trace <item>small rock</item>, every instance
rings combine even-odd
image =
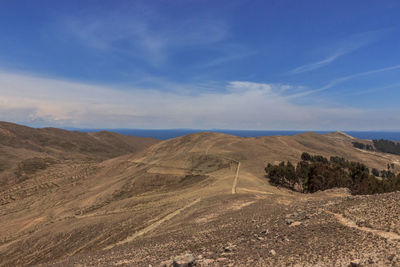
[[[271,249],[273,250],[270,250],[270,252],[274,257],[276,254],[275,250]]]
[[[359,219],[361,220],[358,220],[356,224],[357,224],[357,226],[361,227],[365,227],[366,225],[366,221],[363,219]]]
[[[354,259],[356,260],[352,260],[350,263],[350,266],[353,267],[357,267],[361,266],[360,260],[358,259]]]
[[[290,227],[293,227],[301,225],[302,223],[298,221],[296,221],[292,223],[291,222]]]
[[[236,246],[234,245],[230,245],[232,244],[229,245],[225,247],[224,246],[224,251],[227,252],[231,252],[236,249]]]
[[[223,252],[219,255],[223,257],[228,257],[232,255],[232,252]]]
[[[185,254],[187,255],[179,256],[175,257],[172,265],[174,266],[172,267],[190,267],[195,266],[195,259],[192,254]]]
[[[285,219],[286,224],[289,225],[290,225],[295,222],[293,219]]]

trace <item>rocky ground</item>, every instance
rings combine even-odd
[[[350,219],[355,222],[359,226],[363,226],[388,232],[393,232],[400,235],[400,195],[397,193],[387,193],[389,194],[384,194],[368,196],[355,196],[350,198],[346,201],[342,202],[334,207],[332,210],[343,213],[345,217]]]
[[[398,206],[400,199],[400,192],[396,193],[361,197],[328,195],[323,197],[318,194],[300,197],[296,195],[284,197],[255,195],[225,196],[208,199],[206,203],[199,203],[195,212],[188,211],[179,218],[172,220],[153,232],[139,238],[131,243],[108,250],[71,257],[51,264],[53,266],[172,266],[173,262],[178,263],[192,262],[193,266],[400,266],[400,237],[385,238],[375,233],[345,225],[334,215],[338,213],[357,222],[363,221],[375,229],[391,229],[387,225],[399,225],[398,214],[385,212],[388,205]],[[375,212],[362,212],[366,205]]]

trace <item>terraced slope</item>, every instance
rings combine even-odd
[[[6,122],[0,122],[0,185],[12,184],[20,182],[28,178],[26,176],[34,173],[38,170],[48,168],[46,167],[66,160],[95,161],[99,161],[139,151],[159,141],[152,138],[146,138],[127,136],[105,131],[92,133],[74,132],[53,128],[37,129]]]
[[[271,186],[264,176],[264,168],[267,163],[285,160],[297,161],[303,151],[328,156],[339,156],[363,162],[371,167],[384,168],[389,161],[398,162],[400,156],[362,152],[352,147],[353,138],[341,133],[322,135],[307,133],[289,137],[272,137],[244,138],[216,133],[199,133],[156,143],[144,150],[100,162],[64,161],[37,171],[31,178],[15,186],[5,187],[0,196],[2,201],[0,227],[0,261],[2,265],[57,264],[61,266],[77,264],[102,265],[128,264],[134,266],[149,266],[186,252],[205,258],[213,265],[226,265],[230,263],[252,266],[274,266],[278,264],[311,263],[348,264],[350,260],[366,253],[375,253],[372,260],[384,262],[389,253],[398,253],[398,242],[382,247],[381,237],[342,224],[332,213],[338,213],[333,207],[347,202],[347,193],[342,191],[332,192],[321,192],[311,195],[304,195]],[[362,244],[366,249],[357,250],[357,235],[363,235]],[[378,246],[374,251],[366,242],[376,242]],[[235,248],[225,249],[231,243]]]

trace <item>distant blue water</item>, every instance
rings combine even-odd
[[[212,132],[216,132],[234,135],[242,137],[248,137],[271,136],[278,135],[285,136],[294,135],[306,131],[276,131],[254,130],[207,130],[185,129],[161,129],[157,130],[147,129],[111,129],[111,131],[126,135],[131,135],[141,137],[151,137],[163,140],[177,137],[198,132],[205,132],[203,131]],[[346,131],[346,133],[354,137],[361,139],[385,139],[395,141],[400,141],[400,132],[396,132],[356,131]],[[329,131],[312,131],[320,134],[331,132]],[[80,131],[89,132],[98,131],[102,129],[92,130],[82,130]]]

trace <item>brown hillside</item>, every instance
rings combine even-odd
[[[87,133],[74,131],[74,132],[53,128],[49,128],[37,129],[6,122],[0,122],[0,184],[12,183],[15,182],[14,176],[24,176],[24,173],[31,174],[37,169],[43,169],[48,165],[56,163],[66,159],[73,160],[92,160],[99,161],[138,151],[158,142],[156,139],[127,136],[109,132]]]
[[[297,161],[303,151],[326,156],[340,156],[365,163],[369,166],[383,169],[388,162],[395,162],[398,169],[399,156],[356,150],[351,143],[353,138],[341,133],[335,133],[323,135],[307,133],[291,136],[244,138],[217,133],[198,133],[160,142],[134,154],[129,154],[97,163],[66,160],[37,171],[31,178],[14,186],[4,186],[0,196],[1,213],[0,230],[0,265],[32,265],[39,264],[65,266],[79,264],[93,266],[127,265],[132,266],[158,266],[161,261],[170,259],[179,254],[192,253],[199,264],[211,266],[271,266],[303,264],[330,266],[347,266],[352,260],[361,258],[363,263],[370,261],[384,265],[395,261],[400,249],[397,239],[398,221],[394,216],[399,210],[392,205],[398,201],[399,194],[395,193],[371,197],[363,197],[371,208],[376,203],[382,209],[366,216],[363,201],[359,201],[360,197],[349,197],[345,190],[333,190],[306,195],[271,186],[264,176],[265,164],[286,160]],[[356,224],[364,219],[369,225]],[[386,216],[384,220],[377,220],[382,216]]]

